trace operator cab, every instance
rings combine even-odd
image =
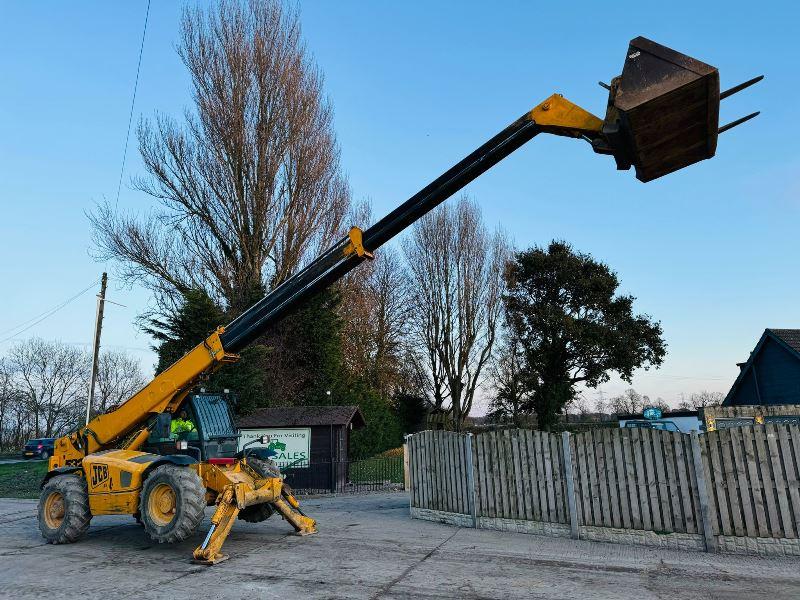
[[[190,395],[174,414],[164,413],[157,415],[149,437],[142,450],[161,455],[185,454],[199,461],[206,461],[213,458],[233,458],[237,456],[239,435],[236,431],[231,411],[226,398],[227,394],[200,393]]]

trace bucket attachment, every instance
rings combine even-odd
[[[628,169],[634,165],[638,180],[647,182],[715,155],[719,126],[720,87],[718,70],[714,67],[642,37],[638,37],[630,42],[622,74],[611,81],[607,111],[602,130],[603,138],[594,140],[595,151],[614,155],[618,169]],[[723,98],[761,80],[757,78],[723,93]]]

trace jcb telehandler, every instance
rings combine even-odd
[[[548,97],[364,232],[354,226],[346,237],[272,291],[227,326],[219,328],[115,410],[94,418],[85,426],[57,440],[42,487],[38,510],[39,528],[50,543],[76,542],[85,532],[93,515],[129,514],[137,518],[154,541],[171,543],[188,538],[199,526],[206,506],[216,505],[207,535],[194,552],[194,560],[211,565],[225,559],[220,550],[237,516],[250,522],[262,521],[277,512],[300,534],[316,533],[316,522],[304,514],[278,469],[262,455],[237,451],[237,435],[229,408],[221,398],[215,400],[206,395],[190,395],[191,390],[209,374],[238,358],[237,353],[307,298],[342,278],[390,239],[539,133],[584,139],[596,153],[613,155],[618,169],[635,168],[637,178],[646,182],[715,155],[718,133],[756,115],[749,116],[721,128],[718,124],[719,100],[761,79],[752,80],[720,94],[718,69],[641,37],[631,40],[621,75],[611,80],[605,117],[600,119],[557,94]],[[173,440],[170,436],[171,416],[187,410],[198,430],[197,441]]]

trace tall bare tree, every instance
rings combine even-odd
[[[91,360],[89,354],[81,349],[58,342],[50,342],[35,337],[12,347],[7,358],[13,376],[16,380],[18,388],[23,393],[28,412],[31,413],[35,436],[51,437],[73,427],[83,410],[88,393],[88,380]]]
[[[409,314],[408,293],[408,278],[400,255],[391,247],[384,247],[373,261],[363,265],[351,275],[342,287],[343,299],[340,310],[343,321],[342,343],[346,366],[350,372],[361,377],[384,397],[389,397],[398,387],[402,387],[403,365]]]
[[[18,402],[19,393],[14,381],[12,369],[8,362],[5,358],[0,358],[0,449],[6,449],[14,435],[14,416]]]
[[[491,363],[489,372],[494,390],[494,394],[490,402],[488,415],[493,422],[505,422],[509,421],[519,428],[522,424],[523,417],[531,411],[525,409],[528,393],[523,380],[524,355],[520,341],[510,329],[506,329],[506,334],[501,341],[501,346],[495,351],[496,357]]]
[[[169,312],[182,293],[198,288],[227,308],[241,310],[252,302],[254,293],[278,284],[342,231],[342,220],[349,206],[349,189],[340,171],[338,145],[332,128],[332,110],[323,93],[323,78],[306,51],[296,13],[277,0],[220,1],[211,7],[184,10],[178,52],[191,77],[194,110],[186,110],[182,123],[162,114],[139,123],[139,147],[148,175],[135,180],[134,185],[157,200],[157,209],[140,216],[119,214],[113,206],[100,206],[91,216],[99,258],[117,260],[124,280],[141,283],[153,292],[162,312]]]
[[[97,413],[103,413],[126,400],[145,385],[146,381],[138,361],[126,353],[117,351],[105,351],[100,354],[98,365],[97,381],[92,410]]]
[[[424,349],[423,363],[427,376],[429,397],[435,409],[448,408],[458,430],[470,411],[483,369],[489,360],[497,333],[498,321],[502,311],[503,273],[509,254],[507,241],[500,232],[490,233],[484,224],[477,204],[466,196],[462,196],[453,204],[444,204],[421,219],[413,228],[404,248],[412,280],[411,291],[413,302],[412,318],[413,334],[418,345]]]

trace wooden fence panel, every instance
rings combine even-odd
[[[631,442],[633,453],[635,474],[636,474],[638,497],[641,509],[641,528],[647,530],[652,530],[652,511],[650,505],[649,484],[645,467],[643,441],[643,435],[644,429],[635,429],[632,431]]]
[[[473,445],[475,450],[473,461],[479,488],[479,492],[477,512],[478,515],[489,516],[489,498],[493,497],[493,491],[490,486],[491,482],[489,481],[488,470],[483,460],[485,436],[481,435],[473,437]]]
[[[669,532],[703,533],[701,505],[697,484],[700,467],[705,480],[709,522],[713,535],[785,538],[800,538],[800,426],[769,423],[752,427],[722,429],[697,436],[698,462],[689,435],[646,429],[608,429],[591,431],[571,436],[568,447],[558,435],[527,430],[492,431],[471,436],[454,432],[426,431],[407,438],[411,506],[471,515],[473,493],[476,515],[481,517],[570,523],[564,450],[570,448],[576,512],[579,525],[618,527]],[[468,451],[472,456],[472,479],[467,472]]]
[[[752,483],[748,476],[749,473],[747,455],[744,444],[743,432],[738,429],[730,429],[732,457],[734,467],[733,480],[727,483],[736,487],[740,501],[745,532],[746,535],[756,537],[758,534],[754,512],[753,490]]]
[[[776,531],[779,527],[778,507],[777,506],[775,492],[770,467],[770,459],[767,448],[766,439],[766,435],[763,427],[754,427],[753,430],[760,474],[762,491],[767,509],[768,526],[770,534],[774,536]]]
[[[792,532],[787,537],[795,538],[800,536],[800,531],[798,531],[798,524],[800,521],[800,489],[798,489],[800,482],[798,475],[795,454],[792,447],[792,441],[789,428],[783,425],[777,426],[781,454],[786,478],[785,481],[788,489],[790,506],[789,511],[792,524],[787,533]],[[795,450],[797,447],[795,439]]]
[[[778,442],[777,426],[773,424],[767,424],[765,428],[770,469],[772,475],[771,480],[775,488],[778,501],[779,519],[773,531],[773,537],[791,538],[795,537],[786,485],[786,478]]]
[[[676,469],[678,476],[678,491],[682,513],[682,518],[684,525],[684,531],[687,533],[698,533],[697,522],[695,511],[692,499],[694,495],[693,491],[694,481],[690,476],[687,458],[691,456],[691,448],[689,444],[690,440],[689,436],[676,432],[668,432],[671,438],[675,451]]]
[[[540,485],[537,467],[537,460],[534,431],[529,430],[523,430],[526,443],[526,450],[528,458],[527,465],[528,476],[530,481],[531,497],[531,507],[533,515],[533,520],[538,521],[542,520],[541,498]]]

